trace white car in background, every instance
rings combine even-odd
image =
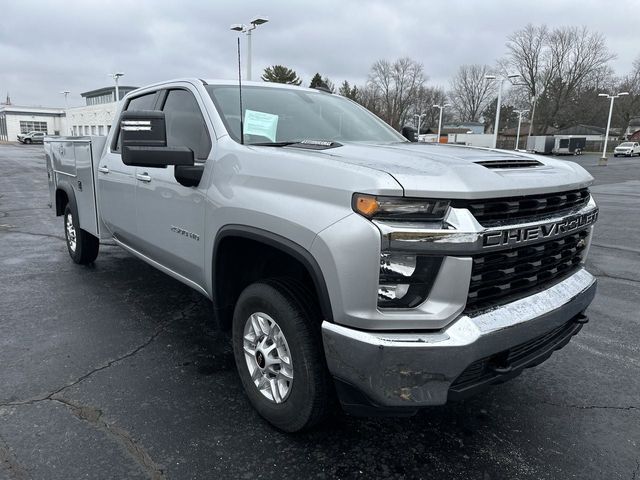
[[[621,155],[629,156],[640,155],[640,142],[625,142],[617,146],[614,150],[614,157]]]

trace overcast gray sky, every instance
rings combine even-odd
[[[82,105],[81,92],[112,84],[108,72],[122,71],[126,74],[121,84],[138,86],[175,77],[236,78],[236,33],[229,30],[230,24],[246,22],[256,15],[268,16],[269,23],[258,28],[253,37],[253,68],[255,80],[266,66],[278,63],[294,68],[306,84],[316,71],[338,83],[345,79],[358,83],[365,82],[370,65],[379,58],[394,59],[407,55],[422,63],[431,85],[446,85],[458,66],[465,63],[492,63],[504,54],[507,35],[529,23],[555,25],[584,25],[605,35],[608,46],[618,57],[610,64],[619,75],[628,72],[634,59],[640,55],[638,0],[534,0],[485,0],[373,1],[349,0],[295,1],[189,0],[173,1],[157,0],[101,1],[85,0],[2,0],[0,7],[0,100],[10,91],[13,104],[59,106],[64,103],[60,90],[70,90],[69,105]]]

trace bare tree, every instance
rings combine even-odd
[[[567,126],[567,122],[572,122],[571,116],[566,114],[570,105],[582,90],[593,86],[593,80],[605,76],[607,63],[615,56],[608,51],[603,35],[595,32],[591,32],[585,27],[560,27],[550,30],[545,26],[528,26],[510,35],[507,42],[508,53],[502,64],[504,68],[515,71],[521,75],[521,81],[525,84],[531,103],[537,98],[536,121],[542,126],[541,131],[545,132],[549,126],[560,127]]]
[[[433,127],[437,127],[439,119],[439,110],[433,107],[434,104],[442,105],[448,101],[448,97],[446,92],[442,87],[421,86],[416,93],[416,100],[410,112],[411,116],[418,114],[425,114],[421,122],[422,128]],[[449,110],[443,111],[443,123],[450,119],[451,115]]]
[[[394,128],[400,130],[407,121],[409,112],[414,104],[418,90],[426,82],[421,64],[407,57],[399,59],[392,63],[386,60],[379,60],[372,66],[366,87],[363,92],[363,102],[366,96],[365,106],[376,113]]]
[[[457,113],[461,121],[477,121],[488,104],[493,98],[495,90],[494,82],[488,82],[485,78],[491,71],[490,66],[474,64],[475,65],[462,65],[452,79],[451,84],[450,98],[453,106]]]
[[[629,127],[629,122],[632,118],[640,115],[640,56],[634,61],[632,71],[618,80],[613,89],[612,93],[623,92],[629,92],[628,96],[621,97],[616,101],[615,118],[615,123],[625,130]]]

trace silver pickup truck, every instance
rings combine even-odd
[[[512,152],[456,146],[411,143],[357,103],[327,92],[291,86],[249,82],[240,89],[234,82],[187,79],[155,84],[127,94],[108,137],[48,137],[45,146],[52,206],[63,219],[69,255],[79,265],[96,261],[100,240],[107,239],[213,300],[216,322],[230,330],[238,373],[250,402],[265,419],[284,431],[298,431],[320,422],[338,402],[352,414],[410,414],[423,407],[447,403],[518,375],[523,369],[539,364],[568,342],[587,320],[584,312],[595,295],[596,280],[584,267],[598,210],[588,190],[593,178],[575,163]]]

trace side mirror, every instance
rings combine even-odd
[[[403,127],[401,132],[403,136],[409,140],[411,142],[416,142],[418,141],[416,133],[416,129],[413,129],[415,128],[408,126],[404,126],[406,127]]]
[[[192,150],[186,147],[167,147],[165,117],[162,111],[140,111],[126,111],[121,114],[120,121],[121,153],[123,163],[130,166],[152,167],[161,168],[171,165],[182,166],[194,166],[194,154]]]

